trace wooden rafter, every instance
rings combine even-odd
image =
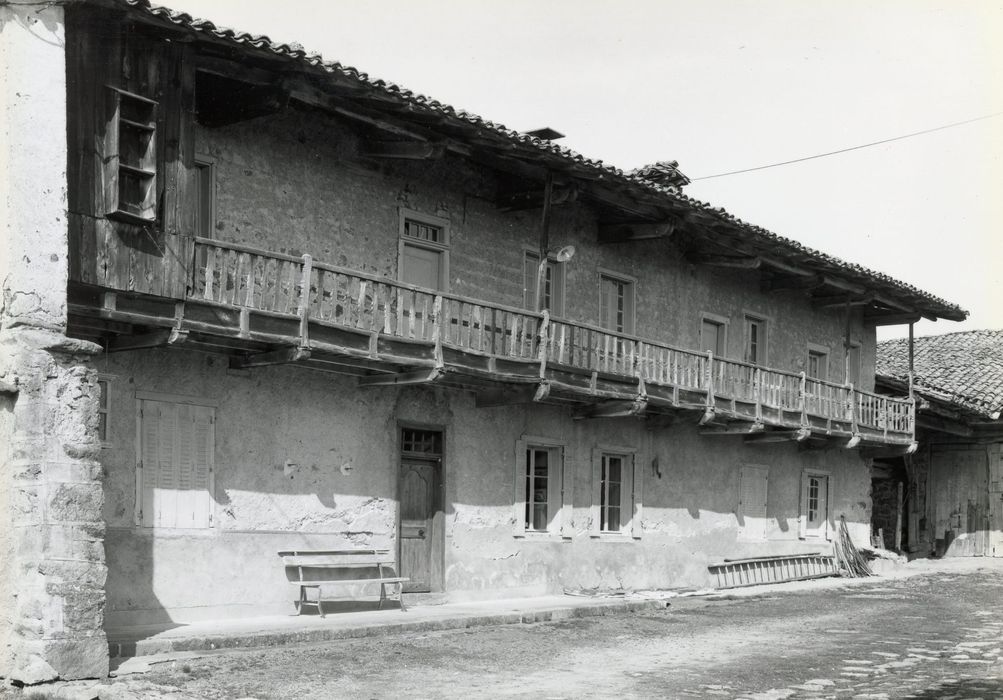
[[[851,307],[868,306],[874,303],[874,296],[870,295],[866,296],[859,296],[852,294],[837,294],[835,295],[817,296],[812,298],[812,308],[819,309],[850,306]]]
[[[700,430],[700,435],[710,436],[751,435],[764,432],[765,428],[764,424],[757,422],[751,422],[749,423],[733,423],[725,425],[714,425],[708,426]]]
[[[128,336],[120,336],[109,339],[107,346],[107,352],[116,352],[151,348],[178,344],[187,339],[188,332],[172,329],[163,329],[144,334]]]
[[[623,223],[600,224],[598,230],[598,240],[600,244],[609,243],[620,243],[669,237],[675,232],[676,224],[674,220],[661,222]]]
[[[632,400],[609,400],[579,408],[573,414],[573,419],[578,420],[588,419],[630,417],[642,415],[647,407],[647,399],[642,396]]]
[[[785,274],[763,280],[761,287],[762,291],[767,292],[785,291],[810,290],[823,286],[825,283],[825,278],[820,274],[815,274],[807,277]]]
[[[434,143],[423,141],[370,141],[365,144],[360,155],[371,158],[378,158],[412,160],[429,160],[440,159],[444,156],[446,148],[444,144]]]
[[[806,440],[810,437],[811,433],[810,429],[806,428],[792,430],[781,430],[764,432],[747,435],[744,442],[751,444],[761,444],[792,441],[799,442]]]
[[[687,260],[693,264],[740,269],[757,269],[761,266],[763,262],[760,257],[756,256],[736,255],[721,255],[693,253],[686,256]]]

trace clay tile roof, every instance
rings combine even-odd
[[[914,385],[917,392],[937,400],[953,404],[984,417],[997,420],[1003,412],[1003,330],[979,330],[916,338],[914,342]],[[908,339],[878,342],[876,372],[879,376],[904,381],[908,381]]]
[[[513,130],[386,81],[373,78],[355,68],[308,53],[299,44],[279,43],[263,35],[254,35],[217,26],[210,21],[194,18],[189,14],[154,5],[147,0],[109,0],[157,18],[163,22],[233,44],[295,60],[331,75],[333,79],[347,79],[383,96],[390,96],[406,104],[408,110],[415,113],[445,117],[449,127],[474,128],[479,136],[496,142],[511,154],[547,159],[551,168],[560,165],[573,174],[581,173],[598,182],[625,188],[635,196],[654,197],[667,207],[707,216],[716,223],[732,228],[757,245],[823,272],[868,285],[877,291],[907,303],[928,316],[962,321],[969,313],[959,306],[884,274],[853,263],[846,262],[744,221],[720,208],[681,193],[679,188],[688,178],[678,171],[675,161],[666,161],[625,173],[620,169],[582,155],[553,142]],[[674,177],[666,178],[668,170],[674,170]]]

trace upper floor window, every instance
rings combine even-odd
[[[401,208],[400,213],[398,276],[401,282],[440,291],[448,291],[449,220]]]
[[[564,316],[565,281],[564,270],[564,264],[551,259],[547,260],[542,279],[540,279],[540,259],[539,254],[527,251],[524,257],[524,307],[532,311],[547,309],[553,316]],[[538,286],[542,291],[542,304],[537,307],[537,292]]]
[[[724,317],[704,313],[702,317],[700,335],[700,342],[701,350],[705,352],[711,352],[716,357],[724,357],[726,349],[728,319]]]
[[[153,223],[157,217],[157,102],[142,96],[115,88],[108,88],[108,117],[105,131],[104,152],[104,177],[105,215],[140,224]]]
[[[213,234],[215,219],[215,161],[207,156],[199,155],[195,157],[193,173],[194,175],[193,190],[195,201],[195,235],[200,237],[211,238]]]
[[[809,344],[806,369],[806,373],[809,378],[823,380],[828,380],[828,348],[819,345]]]
[[[744,318],[744,325],[745,345],[744,360],[750,363],[763,365],[767,364],[767,322],[764,318],[746,314]]]
[[[634,334],[634,317],[635,285],[632,280],[602,273],[600,273],[600,324],[603,328],[619,333]]]

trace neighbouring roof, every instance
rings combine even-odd
[[[914,385],[917,392],[932,399],[956,405],[983,417],[997,420],[1003,412],[1003,330],[979,330],[916,338],[914,342]],[[878,343],[876,369],[877,376],[908,382],[908,339],[897,339]]]
[[[672,161],[665,161],[626,173],[599,160],[590,159],[550,141],[519,132],[386,81],[374,78],[354,68],[305,51],[300,44],[276,42],[264,35],[255,35],[217,26],[212,22],[194,17],[189,14],[150,4],[148,0],[104,0],[112,4],[129,7],[164,22],[249,51],[290,59],[319,74],[327,73],[332,83],[349,81],[358,88],[417,117],[424,115],[439,118],[446,127],[458,133],[467,134],[481,145],[487,140],[504,150],[505,155],[545,161],[548,167],[565,170],[569,175],[625,189],[633,196],[650,201],[658,201],[712,224],[726,227],[751,245],[767,249],[782,259],[822,274],[828,274],[866,285],[877,293],[887,295],[911,306],[927,317],[963,320],[969,313],[959,306],[882,273],[826,254],[742,220],[723,209],[685,195],[679,189],[689,181]]]

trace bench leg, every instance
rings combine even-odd
[[[397,583],[398,589],[398,599],[401,611],[406,613],[407,608],[403,600],[403,585],[402,581]]]
[[[380,587],[380,597],[378,607],[378,609],[382,609],[382,607],[386,599],[386,584],[381,582]]]

